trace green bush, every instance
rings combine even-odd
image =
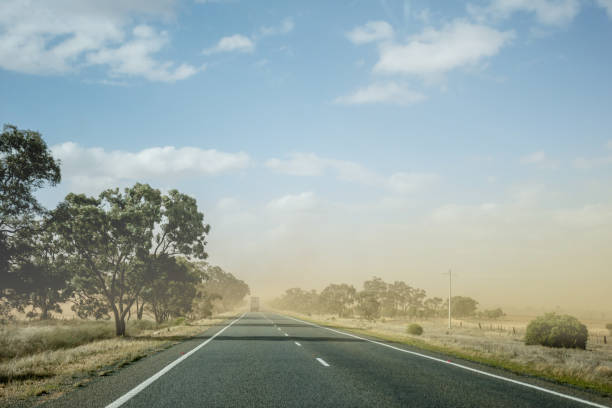
[[[423,327],[418,324],[413,324],[410,324],[407,329],[407,333],[414,335],[421,335],[423,332]]]
[[[554,313],[549,313],[545,315],[538,317],[529,323],[526,330],[525,339],[525,344],[530,345],[541,345],[549,347],[566,348],[576,348],[585,349],[588,336],[588,331],[585,325],[581,323],[574,317],[567,315],[558,315]]]
[[[607,325],[606,323],[606,327],[609,331],[611,336],[612,336],[612,323],[608,323]]]

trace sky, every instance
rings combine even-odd
[[[377,275],[390,282],[401,280],[426,290],[430,296],[446,297],[448,268],[455,274],[454,293],[476,298],[483,307],[567,308],[611,312],[612,276],[612,0],[474,0],[470,2],[428,2],[416,0],[288,1],[205,0],[3,0],[0,4],[0,121],[40,132],[62,164],[62,184],[39,191],[40,201],[51,209],[70,192],[98,195],[103,189],[146,182],[164,191],[175,188],[194,197],[212,228],[208,241],[209,260],[247,281],[253,294],[270,298],[293,286],[320,290],[329,283],[348,282],[360,288],[363,281]]]

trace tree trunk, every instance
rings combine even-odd
[[[116,308],[113,308],[113,312],[115,320],[116,332],[116,336],[125,336],[125,323],[124,316],[121,315]]]
[[[143,316],[144,307],[145,303],[144,298],[142,301],[139,308],[138,302],[138,298],[137,297],[136,302],[137,316],[137,320],[142,320]]]

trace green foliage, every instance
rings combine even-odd
[[[14,232],[19,228],[22,218],[44,211],[34,196],[34,192],[46,183],[56,185],[61,179],[59,164],[52,156],[51,152],[38,132],[27,130],[21,130],[11,125],[5,125],[3,131],[0,135],[0,232]]]
[[[173,256],[182,255],[205,258],[204,245],[209,226],[203,224],[203,215],[197,211],[195,200],[173,189],[166,197],[148,185],[137,184],[121,193],[118,189],[103,191],[98,198],[69,194],[54,212],[54,218],[66,251],[70,253],[75,272],[72,280],[78,301],[76,305],[79,315],[103,316],[110,312],[115,319],[117,335],[125,335],[125,318],[131,307],[146,291],[155,292],[155,288],[163,287],[156,293],[157,305],[164,304],[162,314],[168,312],[168,297],[176,299],[179,292],[184,289],[180,284],[167,286],[174,281],[171,275],[176,268],[170,266]]]
[[[250,294],[250,288],[247,284],[230,273],[217,266],[199,264],[198,267],[203,281],[200,287],[202,296],[210,298],[214,296],[215,300],[213,303],[215,311],[220,312],[231,310],[243,304],[245,297]]]
[[[558,315],[554,313],[549,313],[532,320],[527,327],[525,337],[525,344],[530,345],[541,345],[549,347],[566,348],[576,348],[585,349],[588,336],[588,331],[585,325],[581,323],[574,317],[567,315]]]
[[[464,317],[473,316],[475,313],[477,308],[478,302],[470,297],[458,296],[453,296],[451,303],[451,315],[456,318],[460,317]]]
[[[0,136],[0,297],[6,306],[7,297],[15,292],[19,283],[19,279],[11,270],[15,257],[24,255],[25,250],[20,241],[15,239],[15,234],[31,228],[34,216],[42,214],[43,209],[36,199],[34,193],[46,184],[55,185],[60,182],[61,178],[59,164],[53,157],[46,144],[38,132],[27,130],[21,130],[11,125],[5,125]]]
[[[407,333],[414,335],[421,335],[423,332],[423,328],[419,324],[413,323],[414,324],[410,324],[407,328]]]
[[[607,325],[606,323],[606,329],[608,329],[610,333],[611,337],[612,335],[612,323],[608,323]]]

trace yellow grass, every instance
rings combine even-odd
[[[224,320],[218,317],[214,319],[205,319],[185,325],[164,327],[160,329],[143,330],[134,336],[123,338],[110,338],[89,342],[75,347],[46,350],[23,356],[0,360],[0,398],[0,406],[10,406],[14,401],[39,396],[47,399],[49,394],[56,394],[83,385],[97,375],[105,375],[143,357],[168,347],[177,342],[177,338],[188,338],[204,331],[209,327]],[[41,326],[26,328],[26,332],[38,331],[49,332],[49,327]],[[84,326],[92,322],[83,322]]]

